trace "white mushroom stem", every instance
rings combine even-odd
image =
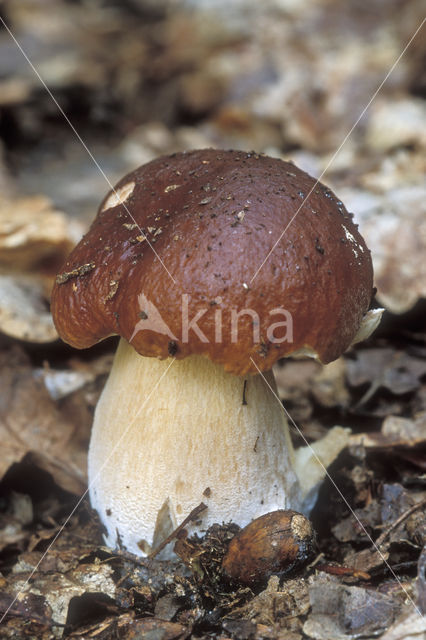
[[[125,341],[121,340],[110,375],[97,406],[89,451],[89,484],[91,501],[107,530],[106,543],[112,547],[122,546],[135,554],[144,555],[154,548],[202,501],[208,506],[191,529],[201,531],[212,524],[233,521],[243,527],[256,517],[277,509],[300,509],[306,496],[325,474],[324,468],[319,469],[315,458],[308,456],[302,462],[302,486],[297,479],[294,454],[283,409],[260,374],[243,378],[224,372],[223,368],[200,356],[173,361],[142,357]],[[325,466],[331,461],[327,446],[322,459]],[[276,388],[271,371],[264,377]],[[346,444],[340,439],[339,450]],[[333,446],[332,459],[337,456]]]

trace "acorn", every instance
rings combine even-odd
[[[243,585],[254,586],[266,583],[270,576],[274,574],[281,577],[300,569],[314,554],[316,547],[316,536],[311,523],[304,515],[292,510],[278,510],[266,514],[254,520],[232,538],[222,561],[222,569],[225,576]]]

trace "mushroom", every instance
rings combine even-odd
[[[143,556],[160,543],[202,501],[207,507],[191,527],[197,531],[217,522],[232,521],[243,527],[255,518],[276,509],[295,509],[308,513],[325,469],[347,442],[347,431],[337,426],[312,447],[293,451],[285,414],[276,397],[272,366],[280,357],[311,356],[326,364],[340,356],[356,338],[366,336],[378,322],[378,312],[368,312],[374,283],[370,253],[345,207],[330,190],[290,163],[253,153],[207,149],[158,158],[125,176],[105,198],[90,229],[71,254],[57,278],[52,295],[52,313],[60,337],[74,347],[86,348],[114,333],[121,336],[111,372],[97,406],[89,450],[89,486],[91,502],[106,528],[106,542]]]

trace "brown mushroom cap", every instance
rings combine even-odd
[[[256,371],[250,356],[261,370],[269,370],[276,360],[304,348],[315,351],[324,364],[336,358],[349,346],[369,306],[372,293],[373,275],[370,253],[345,207],[327,187],[318,183],[268,259],[252,281],[252,277],[315,184],[315,180],[292,164],[253,153],[207,149],[161,157],[129,173],[104,200],[90,229],[71,254],[56,282],[52,296],[52,313],[58,332],[65,341],[78,348],[86,348],[112,334],[122,335],[141,355],[165,358],[172,354],[181,359],[191,354],[203,354],[237,375]],[[276,308],[285,309],[292,317],[292,341],[268,340],[268,327],[283,320],[283,316],[269,313]],[[189,322],[200,312],[197,325],[208,342],[190,328],[187,340],[182,340],[182,297],[185,293]],[[169,331],[143,330],[143,321],[155,307]],[[231,333],[231,313],[251,309],[253,314],[241,314],[238,320],[238,339],[233,341]],[[255,314],[259,317],[258,337],[254,330]],[[144,233],[159,256],[150,248]]]

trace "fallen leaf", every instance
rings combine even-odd
[[[363,509],[356,509],[346,518],[342,520],[332,528],[333,535],[341,542],[345,542],[352,541],[359,542],[368,540],[368,536],[375,527],[381,523],[380,514],[380,509],[379,504],[375,501],[371,501],[369,505]]]
[[[424,181],[425,168],[424,153],[414,150],[400,149],[393,153],[385,153],[380,163],[372,170],[365,171],[361,178],[358,188],[339,188],[340,196],[350,210],[356,212],[362,234],[372,255],[378,302],[393,313],[399,314],[407,312],[422,298],[426,298],[426,262],[424,258],[426,250],[426,189]],[[393,127],[387,131],[390,140],[395,129]],[[410,127],[412,123],[406,122],[406,126]]]
[[[50,267],[50,273],[55,273],[71,249],[81,236],[83,229],[80,224],[67,218],[65,214],[56,210],[52,205],[49,199],[41,195],[12,200],[0,197],[0,264],[2,268],[8,267],[16,271],[20,270],[28,272],[34,269]]]
[[[313,380],[317,375],[321,373],[322,368],[320,364],[311,359],[299,360],[284,359],[274,366],[274,374],[277,386],[279,397],[284,400],[290,400],[295,401],[304,396],[311,386]]]
[[[0,479],[13,463],[21,461],[29,452],[40,467],[51,473],[57,483],[66,490],[79,494],[83,492],[86,486],[86,453],[89,425],[77,425],[63,415],[49,395],[42,378],[35,376],[27,356],[17,347],[0,354],[0,437],[2,444],[2,455],[0,459]]]
[[[31,621],[46,625],[50,624],[52,615],[52,611],[44,596],[33,593],[20,593],[16,599],[8,593],[0,592],[0,615],[8,611],[8,616],[16,616],[27,621]]]
[[[393,148],[413,145],[426,147],[426,131],[424,126],[426,119],[426,109],[423,100],[410,96],[391,99],[387,96],[378,96],[371,106],[366,132],[366,141],[373,149],[387,152]]]
[[[222,622],[222,627],[224,631],[228,633],[232,637],[236,637],[240,640],[249,640],[255,637],[256,629],[256,625],[253,621],[249,620],[239,619],[227,619],[225,618]]]
[[[416,585],[417,599],[418,604],[420,611],[423,615],[426,615],[426,544],[425,544],[419,558],[418,563],[418,569]]]
[[[350,400],[350,395],[346,385],[346,363],[343,357],[335,361],[325,365],[313,379],[313,384],[312,391],[315,398],[323,407],[348,407]]]
[[[13,587],[13,595],[23,594],[18,598],[30,596],[34,594],[42,594],[51,611],[52,623],[62,625],[66,623],[69,606],[71,599],[86,593],[102,593],[113,599],[116,591],[116,587],[112,578],[113,570],[109,565],[91,563],[93,564],[83,564],[76,568],[69,571],[62,575],[58,573],[50,575],[50,574],[35,573],[32,582],[27,584],[27,574],[17,573],[8,585]]]
[[[383,564],[389,560],[389,552],[385,550],[378,552],[373,548],[371,549],[364,549],[360,551],[351,551],[345,555],[344,560],[345,564],[352,567],[357,570],[369,573],[373,570],[383,566]]]
[[[426,360],[413,356],[408,353],[390,348],[374,348],[355,351],[353,359],[346,359],[347,377],[351,386],[357,386],[368,383],[370,387],[358,404],[365,404],[380,387],[388,388],[395,395],[403,394],[420,388],[420,378],[426,374]]]
[[[426,441],[426,412],[421,412],[414,416],[414,419],[409,419],[391,415],[386,417],[382,425],[382,434],[400,445],[411,446]]]
[[[183,640],[190,635],[191,630],[183,625],[175,622],[170,622],[152,617],[136,618],[135,612],[134,611],[117,616],[109,616],[99,622],[82,627],[66,636],[70,638],[83,638],[88,640],[92,638],[126,638],[126,640]]]
[[[296,620],[299,615],[303,615],[307,613],[310,605],[309,601],[308,584],[303,578],[299,579],[286,580],[280,588],[279,583],[279,578],[276,576],[272,576],[269,581],[267,587],[243,606],[232,609],[232,618],[240,618],[249,619],[259,624],[268,625],[274,625],[278,623],[279,627],[287,629],[291,619]]]
[[[400,603],[392,598],[372,590],[363,588],[343,585],[334,577],[324,574],[320,574],[309,579],[309,594],[312,610],[303,627],[303,632],[309,637],[318,640],[346,640],[354,638],[375,636],[381,633],[392,623],[400,608]]]
[[[381,640],[424,640],[426,632],[426,617],[419,614],[411,604],[406,604],[401,614],[397,619],[385,632],[381,637]]]
[[[19,274],[7,275],[0,275],[0,332],[17,339],[37,343],[49,343],[59,339],[49,309],[48,300],[45,293],[43,280],[35,276]]]
[[[382,449],[413,448],[426,443],[426,412],[422,411],[417,414],[411,419],[390,415],[386,417],[382,424],[380,432],[362,433],[350,434],[350,446],[362,446],[368,449]]]

